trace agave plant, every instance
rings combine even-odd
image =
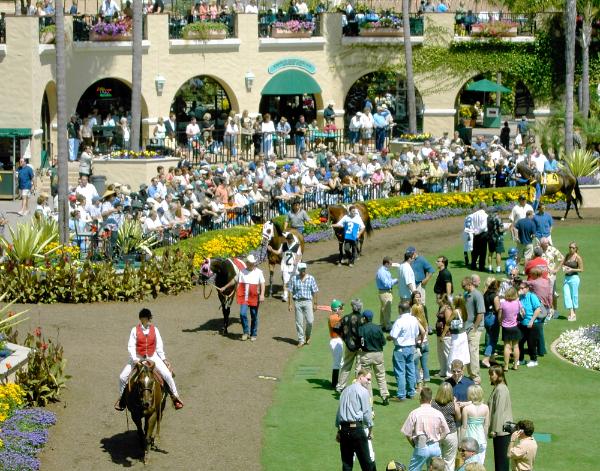
[[[152,253],[150,249],[156,245],[159,240],[156,233],[152,233],[145,235],[139,222],[126,219],[119,229],[117,234],[116,245],[121,256],[126,255],[143,252],[148,254]]]
[[[60,245],[49,249],[49,245],[58,240],[58,225],[53,221],[41,221],[33,224],[26,223],[17,225],[16,230],[9,226],[10,238],[11,242],[3,237],[0,238],[0,243],[5,250],[8,257],[14,262],[21,264],[32,265],[36,259],[40,259],[49,254],[59,249]]]
[[[568,155],[561,155],[564,166],[577,178],[589,176],[597,172],[599,168],[598,159],[589,151],[581,149],[577,149]]]

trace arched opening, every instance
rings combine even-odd
[[[524,83],[516,77],[504,74],[501,75],[501,85],[509,89],[507,93],[498,93],[491,91],[473,91],[467,90],[470,84],[484,80],[488,80],[495,83],[497,82],[496,74],[487,73],[474,76],[464,84],[457,96],[455,106],[458,111],[456,123],[460,124],[461,120],[468,127],[474,127],[493,128],[501,126],[501,122],[505,120],[514,120],[522,116],[533,118],[534,102],[532,94]],[[497,118],[491,117],[484,111],[488,108],[499,108]]]
[[[204,75],[199,75],[190,79],[181,86],[175,95],[170,109],[171,113],[175,113],[177,122],[177,142],[182,143],[186,141],[185,129],[193,116],[203,127],[203,121],[208,121],[214,128],[212,138],[218,142],[223,142],[224,130],[226,119],[232,110],[232,102],[228,93],[221,83],[212,77]],[[203,119],[208,116],[208,120]]]
[[[97,153],[105,153],[130,147],[125,137],[116,129],[120,119],[126,117],[131,124],[131,85],[122,80],[115,78],[104,78],[95,82],[87,88],[81,96],[76,107],[76,112],[82,126],[90,126],[93,134],[90,140]],[[148,113],[146,104],[142,96],[141,108],[142,112],[142,118],[147,117]]]
[[[345,112],[345,124],[347,125],[356,112],[362,111],[369,101],[373,107],[385,104],[391,114],[396,125],[392,132],[392,136],[397,136],[408,131],[408,110],[407,83],[405,77],[392,71],[375,71],[361,77],[355,82],[347,93],[344,106]],[[422,133],[423,125],[423,112],[424,108],[422,98],[419,92],[415,89],[417,120],[417,131]]]

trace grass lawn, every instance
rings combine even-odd
[[[509,371],[507,379],[511,395],[515,420],[527,418],[533,420],[537,433],[549,434],[550,442],[539,441],[536,469],[547,471],[560,470],[595,471],[599,469],[594,443],[598,444],[600,409],[597,405],[600,373],[574,366],[561,360],[549,352],[536,368],[521,367],[518,372]],[[311,346],[298,351],[289,363],[276,391],[273,403],[265,420],[265,433],[262,461],[266,471],[296,470],[335,470],[341,467],[338,445],[335,441],[335,417],[338,403],[330,388],[331,362],[326,324],[321,320],[314,332]],[[552,236],[556,245],[565,254],[569,240],[577,240],[585,265],[580,292],[580,306],[577,323],[567,323],[561,295],[559,302],[561,319],[552,321],[544,327],[547,347],[566,329],[597,322],[594,307],[600,305],[600,272],[597,268],[600,264],[600,253],[596,251],[599,226],[577,226],[576,221],[568,227],[557,228]],[[410,410],[419,406],[416,400],[384,407],[375,391],[375,413],[374,446],[378,468],[382,470],[391,458],[407,464],[413,450],[399,430]],[[374,273],[364,279],[369,282],[359,294],[366,308],[373,310],[378,320],[379,303],[374,289]],[[471,273],[451,262],[462,260],[462,247],[458,246],[444,254],[451,260],[450,267],[456,287],[464,275]],[[384,352],[390,393],[395,394],[395,382],[392,369],[392,345],[389,341]],[[430,369],[433,376],[438,370],[435,335],[430,336]],[[491,390],[486,371],[482,368],[482,379],[486,401]],[[486,469],[493,470],[492,444],[490,439],[486,461]],[[429,319],[435,319],[435,304],[428,288]],[[423,253],[433,265],[437,253]],[[440,380],[432,377],[431,387],[435,393]],[[562,275],[557,286],[562,290]],[[316,316],[326,316],[320,311]]]

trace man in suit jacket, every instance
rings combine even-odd
[[[176,117],[175,113],[170,113],[169,118],[165,122],[166,133],[165,146],[172,149],[176,148],[177,141],[176,137],[177,129]]]

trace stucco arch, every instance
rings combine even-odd
[[[112,75],[106,75],[108,76],[97,77],[92,81],[84,84],[80,83],[74,92],[69,94],[69,102],[67,108],[68,114],[72,114],[76,110],[81,99],[88,90],[95,85],[105,80],[115,80],[120,82],[125,85],[131,90],[132,84],[130,79]],[[141,108],[142,118],[148,118],[148,108],[146,100],[144,96],[144,86],[142,86],[141,103]]]
[[[217,82],[222,87],[226,94],[230,104],[231,109],[237,113],[241,112],[238,98],[234,90],[228,82],[219,76],[210,73],[201,72],[189,75],[183,80],[179,81],[174,89],[175,91],[168,101],[169,105],[173,103],[177,95],[182,87],[191,80],[197,77],[207,77]]]

